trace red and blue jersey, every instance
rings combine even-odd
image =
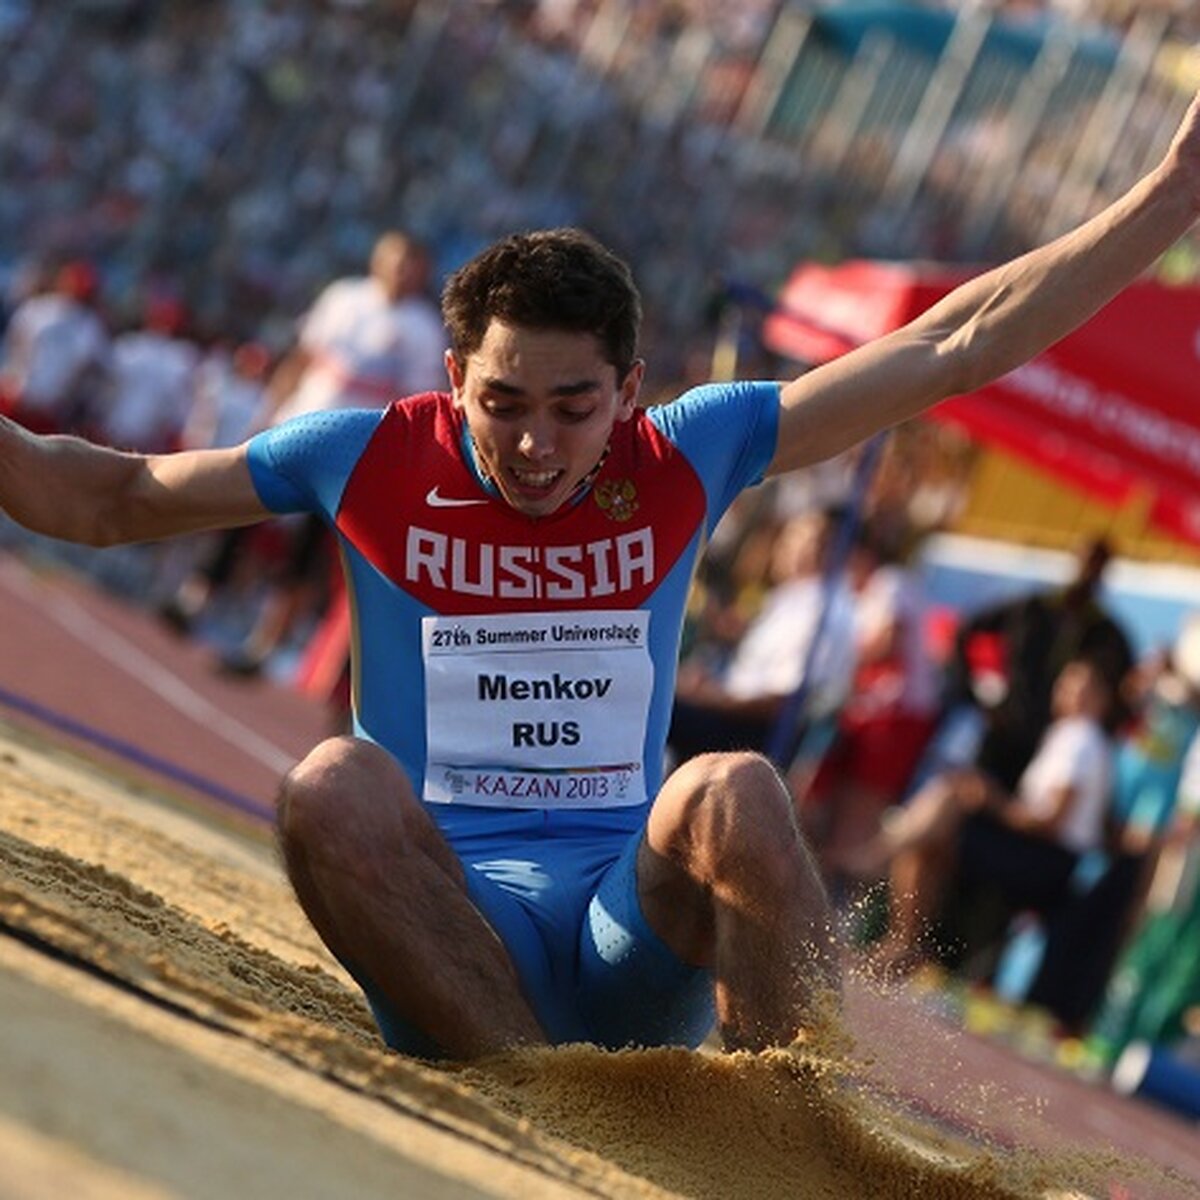
[[[779,392],[776,384],[707,385],[614,426],[608,455],[584,496],[547,517],[532,519],[511,508],[479,477],[461,413],[447,394],[431,393],[400,400],[384,410],[327,412],[296,419],[260,434],[249,445],[249,463],[261,500],[274,512],[315,511],[329,522],[337,537],[353,613],[352,673],[356,732],[393,752],[448,833],[463,823],[501,822],[504,810],[542,808],[549,819],[637,829],[659,785],[685,604],[694,569],[714,525],[740,491],[759,480],[775,449]]]

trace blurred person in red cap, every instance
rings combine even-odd
[[[92,264],[77,259],[62,265],[54,275],[50,289],[31,295],[16,307],[6,331],[0,355],[0,410],[34,432],[70,432],[80,427],[83,417],[103,385],[109,365],[110,335],[97,309],[99,277]]]
[[[113,340],[108,385],[90,415],[90,425],[95,439],[116,448],[155,453],[176,449],[194,398],[200,351],[185,334],[189,314],[182,302],[172,295],[154,294],[145,301],[142,327],[120,334]]]
[[[61,267],[56,277],[56,287],[59,292],[84,304],[92,304],[96,300],[99,290],[99,276],[93,265],[85,260],[72,260]]]
[[[1033,755],[1050,718],[1054,682],[1066,661],[1085,656],[1097,666],[1117,700],[1111,712],[1114,723],[1125,717],[1120,687],[1135,661],[1127,633],[1103,605],[1102,584],[1114,553],[1106,537],[1094,535],[1086,537],[1076,549],[1071,577],[1062,587],[1038,589],[987,607],[967,617],[959,628],[947,682],[948,704],[975,703],[981,712],[980,739],[972,764],[988,773],[1005,789],[1011,790]],[[987,682],[981,694],[972,677],[972,652],[979,644],[995,670],[985,672]]]

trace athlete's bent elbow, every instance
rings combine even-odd
[[[955,331],[940,339],[932,346],[937,368],[939,399],[965,394],[979,389],[992,380],[998,373],[977,330],[969,325]]]
[[[120,522],[111,515],[94,514],[91,520],[81,524],[70,539],[81,544],[101,549],[123,544],[131,540],[125,533]]]
[[[154,536],[149,514],[140,514],[138,505],[119,493],[92,507],[86,518],[79,522],[72,540],[97,548],[106,548],[133,542],[149,540]]]

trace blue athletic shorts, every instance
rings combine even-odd
[[[637,896],[636,860],[643,833],[506,836],[502,843],[493,835],[454,837],[454,848],[467,871],[470,899],[500,937],[514,963],[526,997],[551,1043],[586,1042],[609,1048],[663,1045],[699,1046],[714,1023],[711,971],[683,963],[647,925]],[[445,1057],[438,1047],[401,1018],[363,975],[356,972],[386,1042],[399,1052],[431,1060]]]

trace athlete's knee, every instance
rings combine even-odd
[[[664,791],[668,806],[658,830],[670,844],[671,857],[687,857],[699,868],[701,874],[714,880],[747,871],[769,871],[776,859],[783,870],[800,848],[800,836],[787,790],[777,771],[764,756],[751,752],[704,754],[688,761],[675,774]]]
[[[387,752],[370,742],[344,735],[322,741],[284,777],[278,793],[277,818],[280,834],[285,844],[325,844],[346,839],[372,815],[376,822],[389,809],[402,814],[409,789],[403,772]]]

